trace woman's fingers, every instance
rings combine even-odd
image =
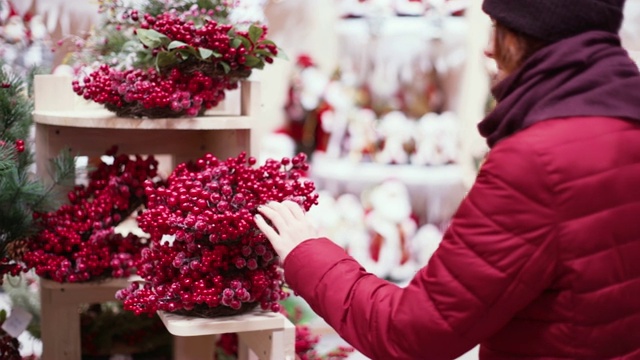
[[[273,209],[279,215],[280,215],[283,220],[288,224],[292,223],[296,218],[289,208],[283,203],[273,201],[266,204],[266,207]]]
[[[278,239],[279,235],[276,230],[271,227],[262,216],[258,214],[259,215],[256,215],[254,219],[258,227],[265,235],[270,241],[271,242]]]
[[[292,214],[295,218],[299,220],[303,220],[305,218],[305,214],[302,208],[298,203],[288,200],[282,203]]]
[[[280,233],[280,231],[286,228],[286,222],[281,213],[277,208],[272,205],[274,204],[270,204],[258,207],[258,211],[265,217],[272,222],[277,232]]]

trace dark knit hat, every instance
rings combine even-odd
[[[552,42],[573,36],[587,31],[596,30],[618,33],[623,19],[623,9],[625,0],[484,0],[482,7],[486,13],[498,22],[507,27],[544,41]]]

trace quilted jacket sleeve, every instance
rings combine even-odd
[[[531,149],[508,139],[493,149],[468,195],[461,204],[439,248],[426,266],[418,272],[406,288],[401,288],[369,274],[340,248],[327,239],[307,240],[295,248],[285,261],[285,277],[290,286],[349,343],[372,359],[450,359],[459,356],[503,327],[512,317],[540,294],[551,283],[556,259],[553,197],[547,174]]]

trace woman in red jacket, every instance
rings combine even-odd
[[[492,91],[499,104],[478,126],[491,148],[472,188],[456,212],[440,246],[426,266],[418,272],[405,289],[370,275],[338,246],[316,234],[300,208],[292,202],[274,203],[261,207],[260,213],[274,224],[271,228],[259,214],[255,220],[281,256],[288,284],[349,343],[372,359],[453,359],[480,343],[481,359],[640,359],[640,73],[620,44],[618,35],[624,0],[484,0],[483,8],[496,22],[493,47],[487,53],[496,60],[502,75]]]

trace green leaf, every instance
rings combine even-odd
[[[183,61],[189,58],[192,54],[192,52],[188,50],[184,49],[179,49],[175,54],[176,58],[176,62]],[[178,53],[180,56],[180,58],[178,58]]]
[[[240,36],[236,38],[239,39],[242,43],[243,46],[247,49],[251,49],[252,47],[252,46],[251,42],[247,38],[243,36]]]
[[[212,56],[214,53],[212,50],[204,48],[198,48],[199,53],[200,57],[204,60]]]
[[[253,52],[256,54],[269,57],[273,57],[274,56],[270,51],[263,49],[257,49]]]
[[[225,73],[229,73],[231,70],[230,66],[227,63],[223,61],[221,61],[220,64],[223,68]]]
[[[238,38],[235,38],[231,40],[230,46],[233,48],[237,48],[242,44],[242,40]]]
[[[170,50],[182,47],[189,47],[189,45],[183,42],[173,40],[175,41],[171,41],[167,47],[168,50]]]
[[[263,33],[263,29],[260,27],[255,25],[251,25],[249,29],[249,37],[252,42],[255,43],[259,40]]]
[[[172,41],[168,37],[154,30],[150,29],[137,29],[136,34],[139,40],[145,45],[150,48],[156,48],[168,44]]]
[[[262,41],[261,44],[268,45],[274,45],[275,47],[275,43],[273,41],[266,39]]]
[[[289,60],[289,59],[285,52],[280,48],[278,48],[278,55],[275,57],[280,58],[285,60]]]
[[[257,67],[258,64],[262,62],[259,58],[254,56],[249,55],[247,56],[246,57],[246,61],[244,65],[251,67]]]
[[[157,54],[156,59],[156,66],[157,68],[161,68],[174,64],[178,62],[178,60],[174,53],[170,52],[161,52]]]

